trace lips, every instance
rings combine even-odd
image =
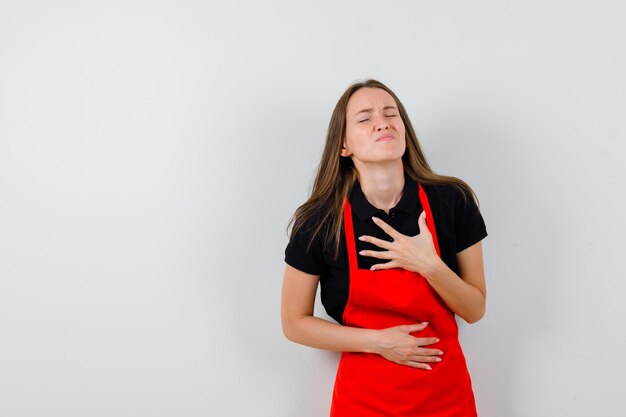
[[[394,139],[395,138],[391,135],[386,135],[379,137],[376,141],[376,142],[381,141]]]

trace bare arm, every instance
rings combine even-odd
[[[404,365],[422,369],[431,370],[429,362],[439,362],[443,353],[441,350],[421,347],[436,343],[438,339],[434,337],[419,338],[410,334],[422,330],[429,324],[425,323],[400,325],[378,330],[344,326],[313,316],[314,310],[314,303],[320,276],[311,275],[298,270],[287,264],[283,283],[281,309],[281,317],[283,332],[288,339],[297,343],[316,348],[336,351],[373,353],[378,354],[391,361]]]
[[[291,341],[315,348],[337,351],[362,352],[375,353],[374,330],[344,326],[313,316],[315,298],[319,281],[319,276],[307,274],[286,264],[282,289],[281,312],[281,318],[283,333]]]
[[[437,264],[427,276],[428,281],[451,309],[468,323],[475,323],[483,317],[486,309],[486,292],[482,248],[482,243],[478,242],[455,255],[459,271],[459,276],[453,271],[439,258]]]

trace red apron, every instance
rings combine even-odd
[[[377,354],[361,352],[342,352],[337,371],[329,417],[477,417],[476,408],[470,377],[459,341],[457,324],[453,313],[424,277],[418,273],[401,268],[395,268],[378,270],[358,269],[356,249],[351,207],[346,196],[343,217],[349,261],[349,297],[343,316],[344,325],[361,328],[380,329],[405,324],[429,323],[425,329],[411,334],[416,337],[438,337],[440,342],[423,347],[442,349],[441,362],[427,362],[433,370],[425,370],[395,363]],[[437,254],[441,257],[433,219],[426,193],[418,182],[419,197],[426,214],[426,222],[433,239]]]

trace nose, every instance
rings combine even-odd
[[[384,116],[382,117],[377,117],[375,127],[376,131],[380,131],[384,129],[388,129],[388,124]]]

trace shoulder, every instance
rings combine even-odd
[[[465,188],[461,188],[449,183],[439,183],[435,184],[422,184],[432,210],[437,230],[445,240],[449,243],[456,254],[487,236],[486,226],[483,217],[471,191]]]
[[[432,195],[437,198],[442,199],[448,201],[465,201],[464,196],[473,201],[472,192],[465,187],[461,187],[448,183],[438,183],[436,184],[422,184],[422,186],[429,197]]]
[[[290,244],[296,244],[300,245],[304,244],[313,243],[320,240],[320,233],[314,236],[314,232],[319,224],[321,220],[321,215],[312,214],[311,216],[306,219],[302,220],[302,224],[297,229],[296,226],[295,221],[291,228],[289,238]]]
[[[299,228],[295,228],[295,223],[292,227],[290,232],[289,241],[285,248],[285,262],[295,268],[310,274],[319,275],[323,272],[324,264],[321,234],[314,234],[320,220],[320,216],[313,215],[304,221]]]
[[[451,210],[458,204],[459,200],[463,200],[462,191],[456,186],[447,183],[445,184],[421,184],[429,200],[429,202],[432,201],[440,206]]]
[[[472,192],[464,187],[460,188],[451,184],[445,183],[443,184],[428,184],[422,185],[426,193],[431,207],[435,214],[439,214],[442,218],[447,219],[453,223],[457,229],[461,229],[470,224],[484,223],[478,206]]]

